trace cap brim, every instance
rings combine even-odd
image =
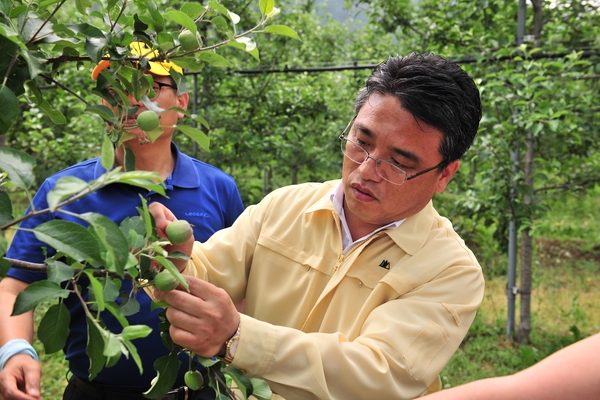
[[[160,76],[170,76],[170,69],[172,69],[180,74],[183,74],[183,69],[174,63],[169,61],[157,62],[150,61],[148,64],[150,68],[146,70],[149,73]],[[143,54],[151,57],[159,53],[155,51],[148,54],[146,50],[150,50],[142,44],[138,42],[134,42],[129,46],[134,54],[140,56]],[[96,81],[100,73],[104,70],[110,67],[110,60],[102,60],[92,69],[91,78]]]

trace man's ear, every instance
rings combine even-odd
[[[189,101],[189,94],[187,93],[185,93],[178,96],[178,107],[183,109],[186,110],[187,110],[188,105]],[[180,112],[179,113],[179,118],[183,118],[184,116],[184,114]]]
[[[443,192],[455,173],[459,168],[460,164],[460,160],[456,160],[449,163],[442,172],[439,177],[437,183],[436,189],[436,193],[440,193]]]

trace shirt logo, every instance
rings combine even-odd
[[[205,218],[209,218],[210,216],[209,214],[201,212],[185,212],[184,215],[187,216],[200,217]]]
[[[384,259],[378,266],[388,270],[390,269],[390,262],[388,260]]]

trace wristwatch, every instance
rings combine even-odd
[[[225,342],[225,353],[224,360],[229,363],[233,362],[237,348],[240,336],[241,327],[241,323],[239,323],[236,331],[232,337]]]

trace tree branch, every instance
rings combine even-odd
[[[538,188],[534,190],[534,193],[545,192],[556,190],[567,190],[574,187],[582,187],[589,186],[594,183],[600,183],[600,176],[599,178],[587,179],[579,182],[567,183],[560,185],[550,186]]]
[[[47,264],[43,263],[35,263],[14,259],[6,257],[1,257],[5,260],[11,263],[13,268],[14,268],[31,272],[42,273],[47,273],[48,268]],[[122,279],[132,279],[128,272],[124,272],[124,276],[121,276],[117,273],[105,270],[97,270],[92,274],[96,277],[107,277]]]

